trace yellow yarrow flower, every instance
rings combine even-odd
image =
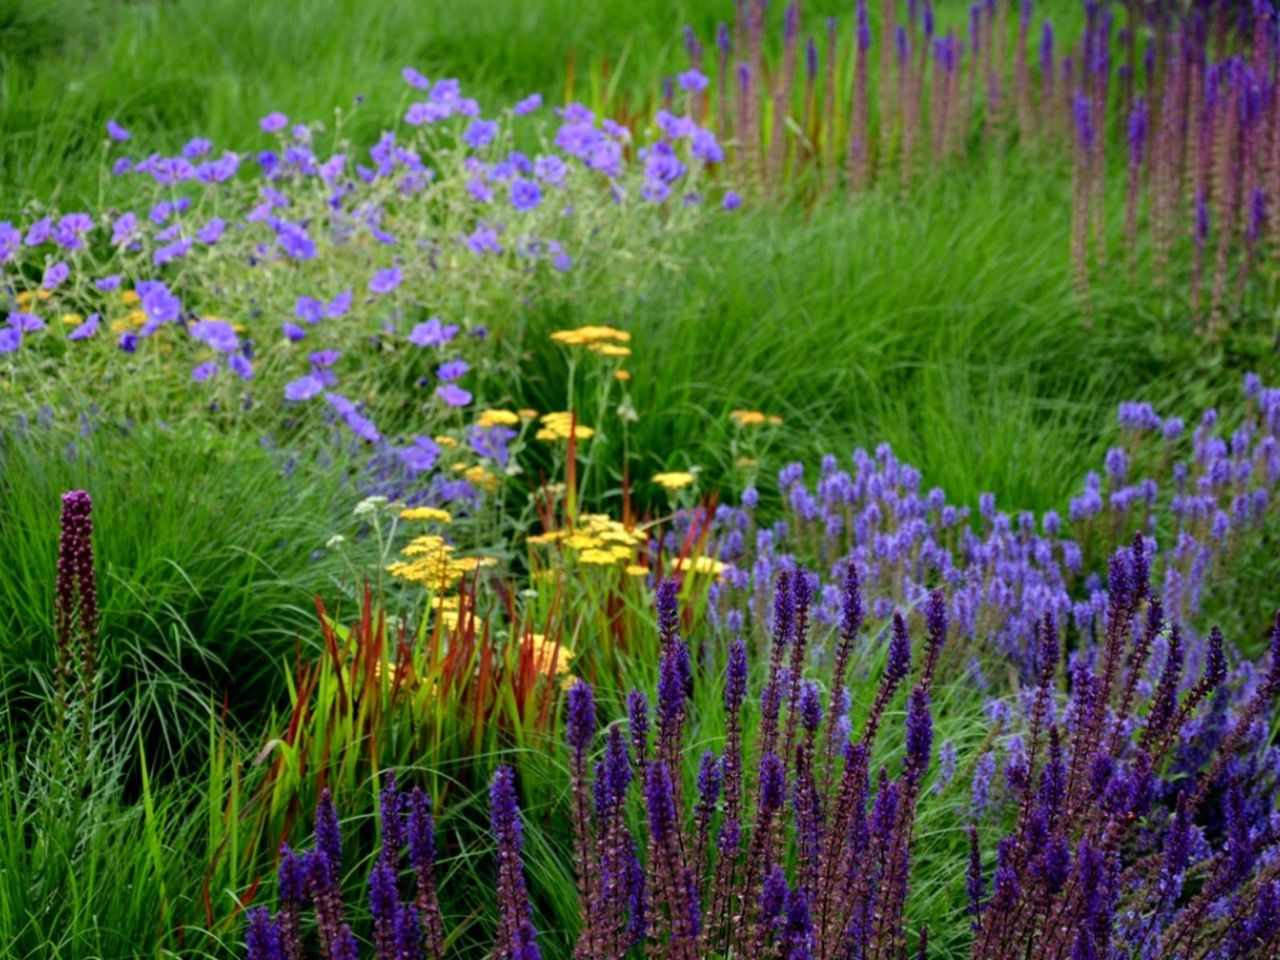
[[[535,633],[526,636],[525,641],[532,648],[532,657],[535,667],[539,673],[551,673],[555,675],[563,675],[568,673],[570,662],[574,656],[573,652],[564,646],[548,641],[544,635]]]
[[[423,506],[402,509],[399,514],[402,519],[411,520],[434,521],[447,524],[453,520],[449,511],[440,508]]]
[[[679,490],[692,484],[695,479],[694,473],[677,471],[659,473],[653,476],[652,481],[668,490]]]
[[[141,302],[141,297],[135,290],[130,289],[122,291],[120,298],[122,303],[127,306],[135,306]]]
[[[630,333],[608,326],[598,326],[588,325],[583,327],[555,331],[551,335],[552,341],[568,346],[589,346],[606,341],[629,342],[631,338]]]
[[[60,322],[68,326],[76,326],[83,322],[83,317],[77,313],[72,312],[64,314],[60,317]]]
[[[683,572],[690,569],[694,572],[719,576],[723,574],[726,566],[723,562],[707,556],[700,556],[693,559],[690,564],[689,558],[678,558],[674,563],[673,567],[676,572]]]
[[[572,434],[579,440],[587,439],[594,435],[594,429],[580,424],[574,425],[572,412],[557,412],[544,415],[540,418],[541,427],[534,436],[539,440],[552,441],[568,439]]]
[[[446,435],[436,435],[433,439],[439,446],[449,448],[455,447],[458,445],[458,441],[453,437]]]
[[[779,416],[766,414],[760,411],[740,410],[735,410],[730,413],[730,418],[740,426],[756,426],[768,424],[774,426],[782,425],[783,421]]]
[[[18,294],[15,299],[19,307],[25,310],[30,307],[34,299],[45,300],[49,300],[53,295],[52,291],[41,288],[34,291],[23,291]]]
[[[620,346],[610,343],[596,343],[589,345],[588,349],[602,356],[619,357],[630,357],[632,352],[630,348]]]
[[[619,369],[614,372],[615,379],[625,382],[630,380],[631,376],[630,372],[624,369]]]
[[[498,485],[498,477],[486,468],[482,466],[477,465],[467,468],[463,473],[464,478],[473,485],[491,493],[495,491]]]
[[[520,421],[519,415],[507,410],[499,409],[497,410],[488,410],[481,412],[477,420],[477,425],[482,428],[497,426],[516,426]]]

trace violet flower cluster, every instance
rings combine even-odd
[[[887,621],[895,606],[920,607],[929,596],[929,584],[946,584],[949,616],[972,659],[973,675],[983,682],[978,654],[991,653],[1016,666],[1025,680],[1035,677],[1038,625],[1045,611],[1087,636],[1103,632],[1108,592],[1101,563],[1136,530],[1142,532],[1164,609],[1183,624],[1188,637],[1207,593],[1230,571],[1230,563],[1276,516],[1280,478],[1280,392],[1248,374],[1244,382],[1244,411],[1230,419],[1208,409],[1192,430],[1178,417],[1160,417],[1148,403],[1121,403],[1118,415],[1123,440],[1106,454],[1101,470],[1087,474],[1080,494],[1057,510],[1011,514],[998,509],[994,494],[981,495],[976,509],[950,501],[941,488],[926,489],[920,471],[898,460],[888,445],[853,453],[852,470],[842,469],[834,455],[824,458],[817,476],[807,483],[803,464],[789,463],[777,476],[777,491],[786,506],[785,518],[765,526],[756,489],[746,490],[739,506],[681,513],[665,536],[667,549],[702,535],[692,525],[706,524],[710,552],[727,564],[720,582],[712,585],[709,613],[714,625],[729,631],[761,634],[771,628],[770,590],[779,571],[792,571],[802,562],[828,573],[815,588],[814,620],[826,629],[817,644],[826,649],[827,635],[839,621],[842,573],[850,562],[860,567],[870,617]]]
[[[374,956],[380,960],[437,960],[444,955],[444,935],[437,893],[435,825],[429,797],[417,788],[407,794],[399,790],[393,773],[388,774],[380,796],[381,846],[368,879],[368,903]],[[246,935],[248,960],[298,960],[312,955],[330,960],[356,960],[362,953],[348,918],[342,888],[343,843],[337,813],[330,791],[325,789],[317,806],[313,850],[299,853],[284,845],[280,852],[277,888],[277,911],[273,916],[265,906],[250,910]],[[302,915],[309,904],[313,918],[315,951],[310,950]],[[411,877],[409,896],[403,896],[402,861],[406,846]]]
[[[900,955],[909,939],[905,913],[915,811],[933,751],[930,697],[948,627],[942,593],[929,600],[927,638],[914,665],[906,621],[897,617],[892,646],[875,701],[861,730],[850,732],[844,676],[863,621],[857,567],[850,566],[842,594],[840,646],[824,697],[818,685],[805,679],[814,598],[806,571],[780,572],[774,599],[774,629],[760,695],[758,725],[745,723],[749,677],[747,644],[737,639],[728,650],[723,686],[725,737],[699,761],[693,791],[688,791],[683,774],[694,683],[688,644],[678,630],[675,582],[665,581],[657,591],[661,656],[656,706],[637,690],[629,699],[629,737],[615,724],[607,730],[603,755],[589,780],[581,776],[586,764],[574,759],[574,819],[582,917],[575,957],[616,959],[637,954],[688,959],[727,956],[802,958]],[[908,689],[904,757],[894,770],[871,762],[881,724],[899,689]],[[569,705],[569,739],[575,758],[585,753],[595,733],[591,688],[579,680]],[[630,796],[638,796],[646,816],[633,825],[626,813]],[[743,733],[755,729],[754,744]]]
[[[107,147],[115,161],[113,191],[127,207],[60,214],[40,209],[29,224],[0,223],[0,365],[12,375],[23,404],[60,400],[86,368],[114,370],[107,382],[177,399],[180,407],[155,411],[164,420],[194,408],[222,418],[266,413],[297,428],[318,417],[329,417],[361,445],[396,459],[411,477],[431,471],[439,452],[433,436],[469,422],[482,390],[487,328],[475,309],[477,289],[501,289],[517,303],[551,289],[568,296],[563,274],[583,264],[592,269],[619,248],[630,249],[640,262],[703,217],[702,193],[713,188],[708,171],[724,158],[714,134],[686,116],[664,115],[651,131],[633,131],[578,104],[547,110],[536,95],[487,117],[453,78],[431,81],[409,68],[403,75],[414,100],[396,125],[365,150],[345,138],[340,118],[336,131],[270,114],[260,122],[260,144],[238,150],[217,148],[206,138],[192,140],[176,154],[127,154],[133,135],[115,121],[108,126]],[[410,387],[428,415],[432,428],[390,420],[373,398]],[[536,138],[545,145],[532,155],[515,148],[515,141]],[[110,405],[110,389],[96,400]]]

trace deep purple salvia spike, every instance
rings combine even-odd
[[[927,694],[936,670],[936,665],[946,640],[948,625],[945,594],[940,590],[935,590],[930,595],[926,603],[926,618],[928,642],[924,667],[922,671],[922,683]]]
[[[436,848],[434,819],[429,796],[419,788],[415,788],[409,796],[408,807],[409,812],[407,836],[409,848],[409,860],[416,877],[416,894],[414,902],[417,922],[423,930],[426,955],[430,960],[440,960],[443,954],[444,935],[442,918],[438,900],[435,872]]]
[[[831,714],[826,733],[825,761],[823,771],[822,792],[824,796],[830,793],[834,776],[834,765],[841,733],[841,721],[845,713],[847,667],[864,617],[860,579],[857,565],[851,557],[846,563],[842,587],[840,628],[831,680],[829,710]]]
[[[368,888],[369,907],[374,927],[374,944],[379,960],[397,960],[396,931],[399,909],[396,871],[392,863],[380,857],[370,874]]]
[[[398,862],[400,851],[405,842],[404,805],[405,797],[398,792],[394,771],[388,771],[380,797],[380,823],[382,834],[382,859],[393,865]]]
[[[490,789],[491,826],[497,842],[498,871],[497,884],[499,922],[495,940],[494,952],[497,957],[510,960],[536,949],[536,934],[533,928],[522,860],[523,835],[513,769],[504,765],[496,770]]]
[[[578,678],[569,691],[566,724],[568,744],[575,753],[585,753],[590,747],[594,734],[596,722],[593,689],[584,681]]]
[[[280,929],[266,908],[257,908],[249,911],[249,924],[246,936],[246,960],[280,960],[284,957]]]
[[[315,850],[324,856],[326,866],[329,872],[327,879],[329,885],[336,888],[340,885],[342,852],[342,844],[341,833],[336,810],[330,789],[326,788],[322,791],[315,813]]]
[[[570,689],[567,700],[566,733],[571,752],[571,790],[573,801],[575,868],[578,886],[581,926],[579,948],[585,956],[597,956],[602,946],[598,941],[603,932],[597,928],[596,912],[602,892],[602,883],[597,871],[598,861],[591,815],[590,790],[587,774],[587,755],[594,737],[596,723],[593,687],[579,678]],[[607,782],[596,784],[607,793]]]
[[[399,907],[396,917],[394,939],[396,960],[420,960],[423,955],[422,946],[424,938],[423,930],[418,911],[413,906],[405,904]]]
[[[912,778],[917,781],[922,778],[929,766],[932,746],[932,720],[929,695],[924,686],[917,686],[911,693],[908,710],[906,739],[907,749],[906,764]]]
[[[306,894],[306,865],[303,858],[294,853],[287,844],[282,844],[277,875],[278,917],[283,960],[301,960],[302,953],[301,911]]]
[[[981,913],[985,896],[985,883],[983,874],[981,853],[977,828],[971,825],[967,829],[969,844],[969,858],[966,879],[966,889],[969,904],[968,911],[973,918],[970,925],[976,930],[978,926],[978,919]]]
[[[659,631],[663,650],[667,649],[678,637],[679,627],[679,585],[674,579],[667,579],[659,583],[656,597]]]
[[[681,839],[672,778],[666,764],[659,760],[650,764],[645,785],[645,796],[654,861],[651,865],[651,888],[657,891],[666,907],[667,921],[670,925],[674,952],[671,956],[692,959],[700,925],[696,886],[691,881],[692,874],[683,862],[680,849]]]
[[[628,696],[628,723],[633,757],[638,770],[643,771],[648,761],[649,703],[644,693],[638,690],[632,690]]]
[[[884,673],[884,681],[894,686],[901,682],[909,674],[911,653],[909,636],[905,619],[900,613],[894,613],[888,658]]]
[[[790,572],[784,569],[779,574],[775,584],[774,603],[773,637],[775,646],[784,648],[790,642],[795,620],[794,600]]]

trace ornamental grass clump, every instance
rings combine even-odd
[[[1248,3],[1101,3],[1089,0],[1065,15],[1058,5],[988,0],[965,4],[857,0],[845,17],[829,17],[806,37],[799,1],[771,11],[766,0],[740,0],[707,49],[691,27],[684,33],[689,68],[667,83],[648,110],[659,124],[671,123],[678,109],[717,132],[742,188],[785,198],[884,189],[910,196],[983,156],[1019,153],[1042,168],[1059,156],[1070,158],[1073,182],[1069,236],[1063,237],[1085,310],[1092,310],[1097,288],[1108,281],[1128,290],[1147,280],[1148,292],[1189,313],[1196,332],[1217,337],[1239,313],[1267,314],[1280,228],[1280,106],[1275,84],[1280,16],[1271,0]]]

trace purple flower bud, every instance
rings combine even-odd
[[[702,806],[709,811],[714,809],[719,797],[721,786],[721,765],[714,751],[707,751],[701,756],[697,781],[697,789]]]
[[[1093,149],[1095,138],[1095,130],[1092,115],[1092,107],[1090,99],[1082,90],[1077,89],[1073,95],[1073,116],[1075,123],[1079,145],[1087,152]]]
[[[813,734],[820,725],[822,717],[822,710],[819,689],[816,683],[812,681],[806,681],[801,688],[799,711],[801,722],[805,730]]]
[[[786,792],[785,771],[781,759],[773,752],[764,755],[760,762],[760,804],[762,816],[765,812],[773,813],[780,809],[784,801]]]
[[[325,879],[329,885],[336,888],[340,880],[342,852],[341,834],[335,806],[329,789],[325,788],[322,792],[315,812],[315,847],[317,852],[323,855],[329,873]]]
[[[271,919],[269,911],[265,908],[257,908],[249,911],[249,925],[246,934],[246,960],[283,960],[283,953],[281,941],[281,932],[278,924]]]
[[[1250,196],[1249,207],[1249,216],[1246,231],[1246,239],[1248,244],[1252,245],[1256,244],[1265,226],[1267,215],[1267,196],[1265,190],[1259,186],[1255,186]]]
[[[985,883],[983,875],[981,853],[977,828],[971,825],[967,829],[969,844],[969,858],[966,879],[966,890],[969,902],[968,909],[969,914],[973,917],[972,925],[976,930],[977,924],[977,919],[980,915],[985,894]]]
[[[775,644],[784,648],[789,642],[794,628],[795,616],[794,596],[791,587],[791,574],[785,569],[779,572],[775,585],[774,600],[774,614],[773,631]]]
[[[794,40],[798,31],[799,19],[799,4],[792,2],[786,9],[784,16],[784,43],[791,44]]]
[[[716,45],[721,54],[727,57],[731,48],[731,35],[729,27],[725,22],[722,21],[717,24],[716,33]]]
[[[631,748],[637,762],[642,765],[647,754],[649,723],[649,706],[648,699],[642,691],[632,690],[628,696],[628,720],[631,739]]]
[[[594,734],[596,721],[594,699],[591,686],[582,679],[578,679],[570,689],[568,696],[566,727],[568,743],[575,752],[580,754],[589,749]]]
[[[679,604],[678,599],[679,585],[674,579],[667,579],[658,584],[656,602],[659,631],[664,650],[678,637],[679,615]]]
[[[726,674],[724,701],[726,711],[735,712],[740,708],[746,693],[748,672],[746,645],[743,640],[737,639],[730,646]]]
[[[908,710],[906,740],[907,762],[913,774],[917,779],[923,776],[929,765],[932,743],[932,723],[929,694],[921,687],[916,687],[911,694]]]
[[[655,761],[649,765],[645,787],[645,797],[650,833],[656,843],[665,843],[677,828],[674,795],[671,777],[666,764],[661,761]]]
[[[894,612],[888,657],[883,678],[885,684],[895,686],[910,672],[911,648],[906,623],[900,612]]]

